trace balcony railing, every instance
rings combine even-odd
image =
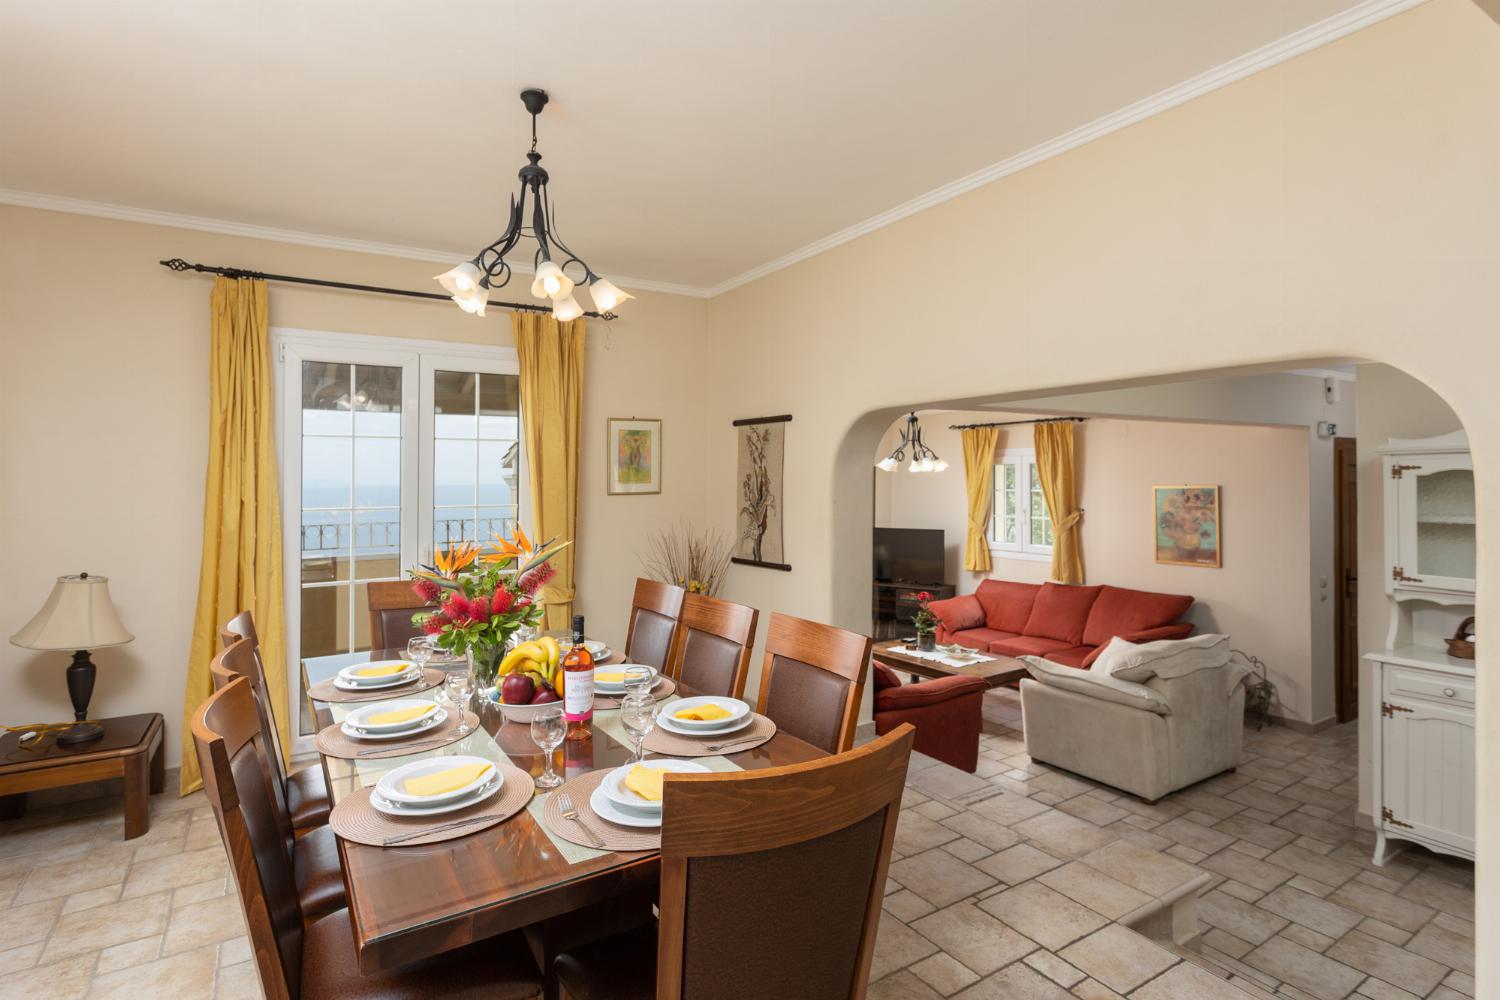
[[[301,526],[301,550],[304,557],[348,551],[352,548],[364,554],[400,551],[400,520],[375,522],[315,524]],[[479,542],[509,530],[513,518],[501,516],[478,517],[477,522],[472,518],[445,518],[435,522],[435,541],[445,546],[464,541]]]

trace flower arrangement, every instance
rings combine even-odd
[[[543,609],[536,599],[541,588],[556,574],[550,559],[572,543],[551,541],[537,546],[517,527],[512,540],[496,534],[488,551],[469,541],[456,544],[437,554],[433,565],[411,569],[413,591],[437,610],[413,615],[413,621],[443,650],[469,658],[476,685],[491,687],[511,639],[522,627],[533,627],[542,620]]]
[[[930,592],[922,591],[915,596],[919,604],[918,612],[911,619],[917,630],[918,636],[918,649],[926,651],[935,648],[935,631],[940,621],[929,606],[932,599]]]

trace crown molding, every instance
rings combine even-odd
[[[435,262],[448,266],[469,256],[464,251],[427,248],[334,236],[199,216],[194,216],[34,192],[0,188],[0,204],[85,215],[146,224],[335,250]],[[707,297],[706,290],[699,287],[620,276],[611,279],[627,290],[645,290],[699,298]],[[533,273],[529,266],[517,265],[512,268],[517,273]]]
[[[906,218],[1192,100],[1428,2],[1424,0],[1367,0],[1344,12],[1293,33],[1160,92],[997,163],[981,169],[706,289],[707,296],[712,298],[888,226]]]

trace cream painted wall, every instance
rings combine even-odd
[[[1194,596],[1190,618],[1200,630],[1231,634],[1234,646],[1264,659],[1282,700],[1276,714],[1315,723],[1314,690],[1329,673],[1329,664],[1315,664],[1310,645],[1310,621],[1316,601],[1305,574],[1294,569],[1310,565],[1308,435],[1303,428],[1093,418],[1075,430],[1082,522],[1082,544],[1088,582]],[[1185,482],[1221,485],[1224,567],[1215,569],[1157,564],[1154,559],[1152,486]],[[966,523],[964,475],[957,466],[948,473],[916,475],[901,471],[879,475],[877,490],[890,494],[885,526],[944,528],[950,560],[960,564]],[[1050,562],[995,556],[991,574],[956,571],[947,578],[968,594],[984,577],[1040,583],[1050,577]],[[981,419],[1016,419],[1016,413],[933,412],[923,420],[924,436],[941,455],[958,454],[958,434],[946,426]],[[1030,426],[1003,427],[1000,450],[1032,448]]]
[[[0,207],[0,557],[6,599],[0,611],[0,635],[11,636],[41,605],[56,575],[84,570],[111,577],[111,593],[135,642],[96,654],[100,673],[91,709],[102,716],[161,710],[168,720],[170,764],[177,762],[183,682],[198,579],[207,435],[210,278],[171,273],[155,263],[165,257],[416,289],[431,288],[435,264],[309,248],[26,209]],[[682,520],[701,519],[704,506],[705,302],[643,292],[610,331],[592,324],[587,349],[579,545],[579,611],[587,615],[591,634],[622,640],[643,534]],[[448,304],[273,284],[269,314],[273,326],[512,346],[509,313],[473,318]],[[605,496],[605,418],[630,415],[664,418],[664,492],[658,496]],[[0,717],[6,725],[66,718],[70,712],[63,676],[67,655],[35,653],[4,643],[0,651],[6,698]]]
[[[1500,406],[1491,375],[1500,365],[1500,239],[1500,133],[1484,125],[1500,118],[1500,28],[1467,0],[1436,1],[711,300],[715,370],[731,373],[710,399],[710,508],[725,526],[733,520],[733,418],[773,411],[796,414],[787,436],[786,548],[791,574],[741,569],[731,577],[729,595],[757,606],[861,627],[869,616],[871,457],[890,422],[910,405],[967,409],[998,394],[1021,400],[1093,385],[1125,386],[1169,375],[1341,357],[1371,358],[1411,372],[1451,403],[1472,436],[1481,511],[1478,615],[1500,620],[1500,549],[1488,540],[1500,511]],[[1492,653],[1481,647],[1479,667],[1479,939],[1500,936],[1500,867],[1483,859],[1500,855],[1500,689]],[[1478,957],[1479,993],[1500,995],[1500,962],[1483,948]]]

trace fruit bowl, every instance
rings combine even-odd
[[[562,706],[560,690],[564,685],[560,665],[562,652],[557,642],[548,636],[518,644],[508,652],[499,665],[495,686],[484,690],[484,698],[494,704],[508,721],[528,722],[542,709],[552,705]],[[534,700],[543,695],[551,696],[543,701]]]

